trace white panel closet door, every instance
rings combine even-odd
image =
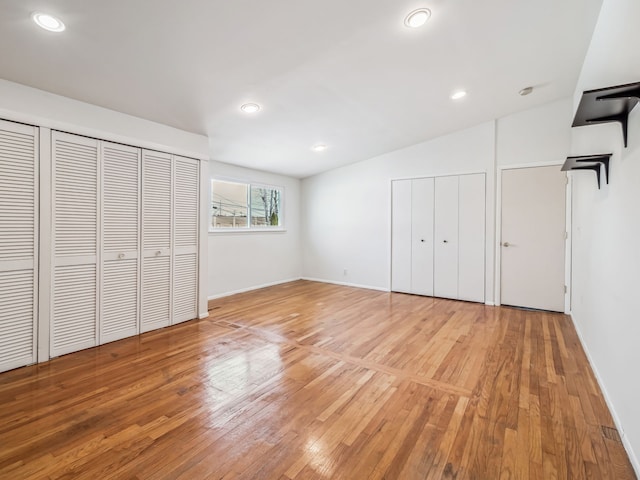
[[[52,135],[53,175],[53,213],[54,265],[52,289],[53,303],[51,327],[51,356],[57,356],[97,345],[97,253],[99,217],[98,201],[99,197],[99,141],[54,131]]]
[[[0,372],[36,362],[37,275],[38,205],[38,128],[0,121]]]
[[[199,172],[200,166],[197,160],[179,157],[174,157],[174,241],[173,292],[173,324],[197,318],[198,270],[199,202]]]
[[[463,175],[459,177],[459,250],[458,287],[458,299],[485,303],[485,174],[475,174],[473,175]]]
[[[103,194],[102,271],[100,326],[100,344],[138,334],[139,276],[139,225],[140,197],[139,192],[140,150],[132,147],[102,142]]]
[[[392,263],[391,268],[392,272],[391,285],[391,290],[398,292],[411,293],[412,267],[412,256],[411,252],[412,242],[412,204],[412,180],[396,180],[392,182]]]
[[[173,164],[171,154],[143,150],[142,155],[142,183],[143,187],[142,198],[142,236],[143,244],[141,329],[142,333],[170,325],[171,315],[172,239],[172,176]]]
[[[434,179],[430,178],[412,179],[412,198],[411,202],[412,218],[412,241],[411,250],[412,254],[411,269],[411,291],[415,294],[433,296],[434,281],[433,272],[434,248],[433,236],[434,232]]]
[[[458,193],[459,181],[458,176],[435,177],[435,187],[434,252],[434,295],[438,297],[453,298],[458,298]]]

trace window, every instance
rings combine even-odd
[[[250,200],[251,226],[280,227],[281,190],[273,187],[259,186],[250,185],[251,196]]]
[[[282,227],[282,195],[283,189],[278,187],[218,180],[212,180],[211,215],[211,221],[210,230],[239,229],[273,229]]]
[[[248,208],[247,204],[248,184],[212,180],[212,220],[211,225],[213,229],[222,228],[243,228],[248,226]]]

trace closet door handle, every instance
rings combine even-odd
[[[119,255],[118,253],[118,259],[122,259],[126,256],[125,255],[124,253],[120,253]]]
[[[448,243],[448,240],[443,240],[443,243]]]
[[[156,251],[155,254],[157,256],[161,255],[162,251],[158,250],[160,251]]]

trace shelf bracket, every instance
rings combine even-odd
[[[590,119],[586,119],[585,122],[589,124],[597,124],[615,122],[619,122],[621,126],[622,130],[623,139],[624,147],[627,148],[628,136],[628,114],[624,113],[621,114],[595,118]]]
[[[640,101],[640,85],[633,85],[630,89],[596,97],[597,101],[611,100],[620,99],[628,99],[638,101]]]
[[[596,173],[599,190],[601,187],[601,164],[604,168],[605,178],[606,183],[609,184],[609,165],[612,154],[593,154],[595,155],[573,156],[567,157],[561,171],[591,170]]]
[[[584,91],[573,121],[573,127],[613,122],[617,122],[621,125],[623,136],[624,147],[628,147],[628,117],[630,113],[640,101],[640,82],[629,84],[610,87],[594,90]]]
[[[601,187],[601,183],[600,164],[588,164],[590,165],[577,166],[572,168],[572,170],[576,171],[577,170],[591,170],[595,172],[596,173],[598,188],[599,190]]]

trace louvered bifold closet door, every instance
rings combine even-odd
[[[138,334],[139,276],[139,252],[140,170],[140,149],[106,142],[102,142],[102,189],[103,193],[102,268],[100,324],[100,344]]]
[[[195,160],[181,157],[175,157],[174,177],[175,181],[174,192],[175,223],[174,244],[173,302],[173,324],[197,318],[198,266],[198,254],[199,182],[199,162]]]
[[[0,371],[4,371],[36,362],[37,274],[38,194],[38,128],[0,121]]]
[[[143,244],[141,331],[143,332],[168,326],[171,320],[171,300],[172,208],[172,155],[144,150],[142,154],[143,179],[142,210],[142,232]]]
[[[52,135],[53,177],[53,211],[54,267],[52,287],[53,304],[50,336],[51,340],[50,349],[52,357],[97,345],[97,256],[99,213],[98,201],[99,161],[99,141],[54,131]]]

